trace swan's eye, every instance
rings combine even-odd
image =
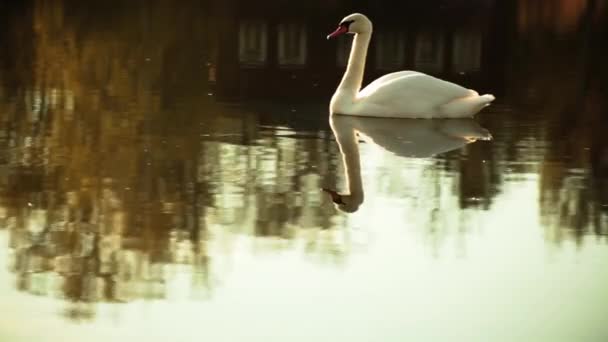
[[[355,21],[353,20],[347,20],[349,21],[345,21],[341,23],[340,23],[339,27],[340,26],[348,28],[350,25],[351,24]]]

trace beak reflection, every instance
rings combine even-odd
[[[331,196],[333,202],[337,204],[345,204],[342,198],[342,195],[341,195],[334,190],[329,189],[325,188],[322,188],[321,190],[327,193]]]

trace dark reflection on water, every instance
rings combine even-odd
[[[343,231],[347,219],[333,207],[320,187],[344,187],[342,159],[327,119],[327,102],[341,74],[346,44],[325,42],[325,35],[352,7],[340,1],[328,2],[317,21],[308,19],[319,10],[301,2],[287,12],[266,11],[273,3],[254,8],[246,2],[185,1],[178,6],[166,1],[93,4],[69,1],[32,1],[0,5],[0,194],[0,228],[8,230],[12,255],[10,268],[17,276],[17,288],[33,294],[61,297],[79,303],[164,298],[167,280],[187,268],[197,298],[208,298],[221,277],[210,265],[209,239],[228,240],[242,234],[273,240],[259,248],[289,249],[294,240],[305,239],[307,253],[340,263],[349,256],[349,239],[328,239],[323,230]],[[608,140],[606,44],[606,2],[601,0],[540,2],[523,1],[429,2],[425,5],[390,2],[393,6],[422,6],[408,21],[393,21],[396,15],[371,3],[363,8],[378,24],[366,75],[367,79],[395,69],[414,68],[498,95],[498,103],[480,114],[477,121],[491,132],[495,140],[467,145],[429,158],[427,168],[437,173],[424,181],[441,187],[442,176],[460,180],[452,191],[461,209],[490,210],[505,185],[537,179],[542,227],[548,242],[577,241],[588,235],[605,236],[608,232]],[[71,308],[66,314],[73,319],[89,319],[94,313],[87,306]],[[376,191],[400,198],[400,186]],[[366,197],[366,203],[374,201],[373,194]],[[420,161],[404,159],[415,166]]]

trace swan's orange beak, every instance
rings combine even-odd
[[[327,36],[328,41],[329,39],[343,34],[348,32],[348,27],[344,25],[340,25],[336,30]]]

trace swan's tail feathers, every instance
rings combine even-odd
[[[485,94],[479,97],[483,99],[486,103],[488,105],[493,101],[495,100],[495,96],[491,94]]]
[[[441,106],[440,109],[443,115],[447,117],[451,117],[455,118],[462,117],[471,117],[490,104],[496,98],[490,94],[487,94],[479,96],[478,95],[455,99]]]

